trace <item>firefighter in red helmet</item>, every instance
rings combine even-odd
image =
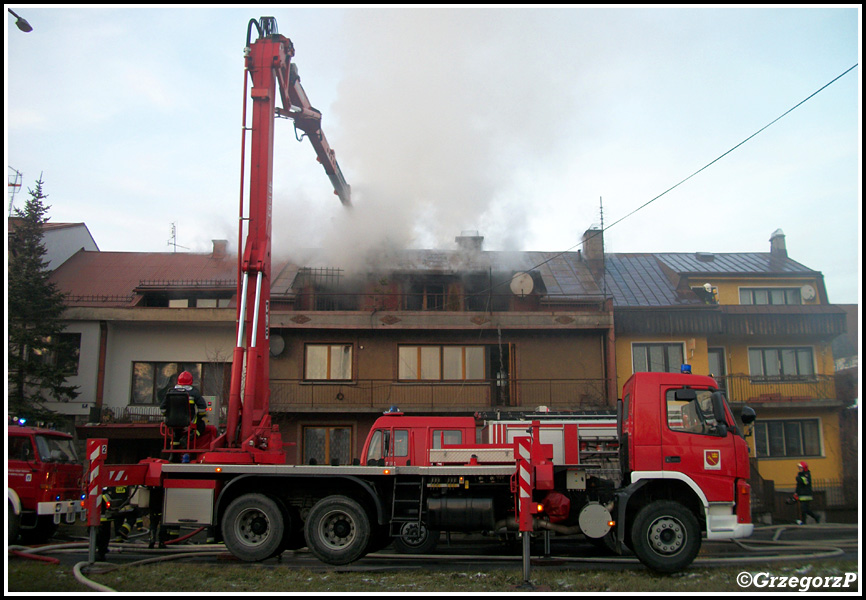
[[[820,522],[819,518],[810,508],[810,504],[813,499],[813,495],[811,475],[808,465],[805,461],[798,462],[798,473],[796,479],[796,483],[795,498],[798,502],[800,514],[797,523],[803,525],[806,521],[807,516],[811,516],[816,523]]]
[[[195,406],[194,414],[190,417],[189,428],[190,435],[194,430],[196,439],[203,435],[208,428],[206,417],[208,406],[199,389],[193,385],[193,375],[188,371],[183,371],[178,375],[177,383],[171,391],[185,394],[191,404]],[[174,432],[172,443],[172,450],[180,450],[182,445],[182,435],[179,429]],[[170,394],[166,394],[159,406],[164,416],[169,409],[168,403]],[[180,460],[180,455],[172,454],[172,460]],[[188,447],[193,448],[193,442]]]
[[[179,391],[187,393],[196,406],[196,417],[195,424],[198,431],[203,432],[206,425],[205,418],[207,411],[207,403],[204,399],[199,389],[193,385],[193,375],[188,371],[183,371],[178,376],[174,391]],[[165,407],[161,405],[161,409],[164,411]]]

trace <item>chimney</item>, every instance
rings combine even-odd
[[[482,249],[484,237],[479,235],[479,233],[476,229],[475,231],[462,231],[460,236],[456,237],[455,240],[461,250],[479,251]]]
[[[583,258],[588,261],[602,261],[604,252],[603,233],[601,229],[590,228],[583,234]]]
[[[781,258],[787,258],[787,253],[785,239],[785,235],[781,229],[777,229],[771,236],[770,241],[770,253],[772,257]]]
[[[212,240],[213,246],[212,258],[225,258],[227,252],[228,240]]]

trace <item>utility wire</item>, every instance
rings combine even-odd
[[[675,189],[711,166],[771,126],[834,83],[859,66],[855,64],[776,118],[725,152],[690,175],[609,225],[598,230],[591,236],[556,254],[532,267],[531,271],[538,268],[574,249],[582,243],[599,235],[648,206],[663,196]],[[502,286],[504,282],[493,287]]]

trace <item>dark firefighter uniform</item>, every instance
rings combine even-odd
[[[132,489],[125,486],[118,486],[104,489],[102,495],[102,509],[100,519],[100,526],[96,537],[97,559],[101,561],[105,559],[111,537],[112,522],[115,532],[115,542],[127,541],[133,528],[143,529],[143,522],[140,511],[130,503]]]

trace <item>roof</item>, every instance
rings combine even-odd
[[[789,258],[772,254],[768,252],[738,253],[721,253],[698,252],[694,253],[659,253],[653,254],[657,259],[677,273],[684,274],[709,274],[720,275],[725,274],[748,275],[791,275],[816,274],[816,272]]]
[[[237,262],[233,256],[215,257],[211,254],[176,253],[95,252],[82,250],[78,252],[53,272],[51,279],[68,295],[67,304],[73,306],[90,306],[117,307],[134,306],[139,297],[134,291],[142,284],[167,287],[177,286],[234,288],[237,280]]]
[[[515,273],[533,271],[541,278],[546,296],[559,300],[594,300],[602,298],[602,293],[585,262],[574,252],[561,253],[532,251],[519,252],[513,251],[412,250],[387,252],[371,262],[364,275],[371,274],[454,275],[472,273],[485,273],[505,274],[509,277]],[[272,294],[290,294],[295,279],[302,268],[323,269],[340,269],[339,265],[325,264],[323,252],[315,251],[305,251],[303,264],[289,261],[274,269],[275,275],[272,279]]]
[[[688,289],[678,286],[682,277],[699,275],[710,276],[722,276],[726,275],[744,277],[779,276],[805,276],[820,277],[820,272],[812,270],[793,260],[768,253],[721,253],[605,253],[605,291],[613,297],[614,305],[620,307],[700,306],[703,302]]]
[[[663,306],[700,304],[697,298],[692,295],[684,297],[677,293],[676,287],[667,276],[655,256],[651,254],[605,254],[605,291],[612,296],[615,306]]]

